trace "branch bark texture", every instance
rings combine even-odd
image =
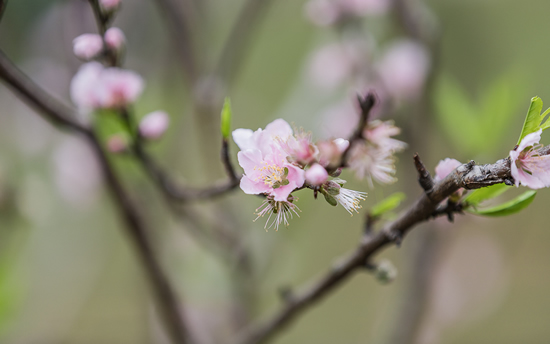
[[[472,161],[459,167],[444,179],[435,184],[430,194],[424,193],[405,211],[394,221],[387,224],[380,231],[375,234],[365,236],[362,242],[355,250],[344,257],[330,270],[318,280],[298,293],[293,295],[282,308],[271,317],[265,321],[249,328],[237,342],[241,344],[252,344],[265,343],[310,306],[324,297],[349,278],[355,272],[367,267],[371,257],[390,244],[399,243],[404,236],[417,224],[429,219],[440,203],[460,188],[475,189],[501,183],[512,180],[510,169],[510,160],[506,158],[489,165],[477,165]]]

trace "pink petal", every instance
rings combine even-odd
[[[462,163],[455,159],[447,158],[445,159],[440,161],[436,167],[435,170],[436,175],[435,178],[437,180],[442,180],[455,169],[459,166],[463,164]]]
[[[241,150],[244,150],[256,148],[254,144],[252,139],[253,135],[253,131],[250,129],[245,129],[242,128],[234,130],[232,134],[233,140],[238,146]]]
[[[534,132],[529,134],[524,137],[520,143],[518,148],[516,150],[517,152],[521,152],[526,148],[533,145],[538,144],[541,138],[542,129],[540,129],[536,132]]]
[[[251,149],[247,150],[238,152],[238,160],[239,164],[244,170],[246,175],[251,177],[255,174],[254,167],[261,167],[263,159],[262,160],[262,155],[260,151],[256,149]]]
[[[523,167],[532,174],[527,173],[522,169],[517,169],[519,178],[515,178],[517,177],[512,174],[517,181],[519,179],[522,185],[526,186],[532,189],[537,189],[550,186],[550,155],[531,157],[523,161]]]
[[[305,177],[308,182],[312,185],[316,185],[317,186],[321,185],[326,182],[328,178],[328,174],[325,168],[318,164],[314,164],[306,171],[305,172]]]
[[[267,193],[271,190],[273,190],[267,185],[266,185],[262,182],[258,182],[251,179],[247,176],[246,175],[241,178],[240,185],[241,189],[247,194],[256,194]]]

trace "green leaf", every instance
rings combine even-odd
[[[335,198],[327,193],[323,193],[324,197],[327,202],[328,203],[333,206],[337,206],[338,203],[337,202]]]
[[[496,184],[491,186],[478,189],[472,192],[465,197],[464,202],[468,203],[469,205],[476,206],[482,202],[496,197],[502,194],[511,188],[505,184]]]
[[[221,113],[221,133],[223,138],[226,139],[229,137],[231,129],[231,116],[232,118],[231,102],[229,97],[226,97],[224,103]]]
[[[538,97],[533,97],[530,104],[527,115],[524,122],[520,137],[517,143],[518,145],[524,137],[531,133],[536,132],[539,128],[541,123],[544,118],[540,115],[543,107],[543,101]],[[544,114],[548,114],[546,110]]]
[[[388,212],[393,210],[398,207],[403,200],[405,200],[406,196],[403,192],[398,192],[389,196],[380,202],[373,206],[370,212],[371,216],[378,217]]]
[[[472,208],[467,210],[469,212],[477,215],[488,216],[505,216],[513,214],[518,212],[524,209],[533,201],[537,191],[530,190],[525,192],[516,198],[510,201],[491,208],[486,209],[478,210]]]

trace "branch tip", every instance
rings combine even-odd
[[[419,184],[428,195],[432,192],[434,185],[434,181],[429,172],[421,160],[418,154],[419,153],[415,153],[413,157],[415,166],[418,172],[419,177],[418,178]]]

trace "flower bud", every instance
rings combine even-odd
[[[326,182],[328,178],[328,174],[325,168],[320,165],[316,163],[315,162],[305,173],[305,177],[307,182],[312,185],[317,186],[319,186]]]
[[[397,276],[397,270],[393,264],[388,260],[381,260],[377,266],[376,265],[375,276],[376,278],[380,283],[385,284],[391,283]]]
[[[341,187],[342,186],[334,181],[328,181],[323,185],[323,189],[329,194],[335,196],[339,195]]]
[[[110,27],[105,33],[104,37],[106,45],[113,50],[118,52],[124,47],[126,40],[125,36],[122,30],[116,27]]]
[[[103,11],[107,12],[111,12],[115,11],[119,8],[121,1],[122,0],[99,0],[99,3]]]
[[[109,152],[117,154],[126,152],[128,148],[128,142],[127,138],[121,135],[113,135],[108,139],[107,144],[107,148]]]
[[[77,37],[73,40],[73,51],[76,57],[85,60],[89,60],[97,56],[103,49],[103,41],[100,35],[94,34],[84,34]]]
[[[139,131],[141,135],[145,138],[150,139],[157,139],[161,137],[168,127],[169,123],[169,116],[165,112],[161,111],[156,111],[147,115],[143,118],[139,124]]]

